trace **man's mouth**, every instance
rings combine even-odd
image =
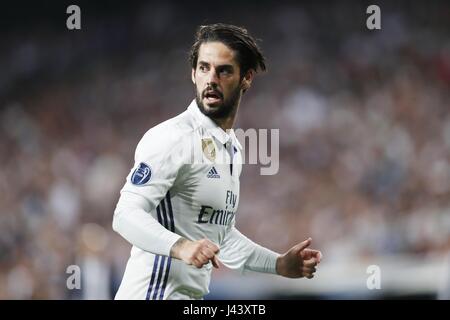
[[[222,99],[222,94],[216,91],[207,91],[206,93],[205,91],[204,97],[208,102],[209,103],[213,104],[214,103],[220,102]]]

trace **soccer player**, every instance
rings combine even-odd
[[[133,245],[126,269],[115,299],[201,299],[208,293],[212,267],[218,268],[221,263],[230,268],[275,274],[290,278],[313,277],[322,255],[320,251],[307,248],[311,242],[311,237],[296,245],[283,254],[276,253],[255,243],[239,232],[235,225],[235,216],[239,201],[239,179],[242,167],[241,146],[232,130],[242,96],[250,87],[256,73],[266,69],[265,59],[255,41],[245,29],[231,25],[214,24],[199,27],[190,54],[190,61],[192,68],[192,80],[196,89],[196,97],[183,113],[150,129],[137,145],[134,166],[128,175],[114,214],[113,229]]]

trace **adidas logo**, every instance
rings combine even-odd
[[[208,173],[207,176],[207,178],[220,178],[220,176],[215,168],[216,167],[212,167]]]

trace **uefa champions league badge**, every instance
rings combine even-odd
[[[152,174],[150,166],[142,162],[141,162],[137,168],[136,168],[131,177],[131,180],[132,184],[137,185],[143,185],[147,183],[150,179]]]

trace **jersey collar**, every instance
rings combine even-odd
[[[199,123],[203,127],[209,132],[223,145],[227,143],[228,141],[232,140],[233,145],[237,145],[240,150],[242,147],[237,139],[233,129],[229,130],[230,134],[228,134],[210,118],[202,113],[199,108],[197,104],[195,98],[188,107],[189,111]]]

